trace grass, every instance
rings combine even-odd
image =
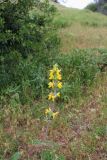
[[[44,102],[38,102],[40,103],[33,106],[21,106],[20,105],[20,110],[17,110],[19,107],[17,106],[15,111],[12,107],[8,105],[1,110],[1,115],[3,115],[1,120],[2,122],[0,128],[0,155],[2,156],[1,160],[8,159],[17,155],[18,157],[20,152],[21,158],[19,159],[28,159],[32,160],[35,159],[40,160],[38,159],[47,160],[55,160],[55,157],[57,157],[61,160],[70,159],[85,160],[94,157],[95,160],[97,160],[101,158],[106,157],[107,149],[106,136],[107,134],[106,129],[106,125],[107,115],[106,117],[107,109],[107,104],[105,98],[107,91],[107,83],[106,85],[107,80],[106,73],[102,77],[98,76],[95,82],[88,90],[87,96],[82,98],[77,104],[73,102],[72,98],[69,103],[63,103],[64,107],[61,110],[60,115],[52,124],[49,128],[48,139],[45,139],[45,133],[43,129],[46,124],[40,117],[37,118],[32,110],[34,110],[36,106],[45,106]],[[45,110],[43,108],[41,111]],[[43,115],[43,112],[40,113]]]
[[[97,13],[93,13],[87,10],[67,9],[63,7],[58,5],[59,12],[55,20],[56,25],[59,26],[59,34],[61,38],[61,45],[60,49],[63,54],[57,57],[57,61],[62,68],[63,80],[65,84],[65,87],[62,92],[63,98],[56,103],[60,109],[60,114],[58,118],[53,121],[49,127],[48,136],[46,140],[44,125],[45,127],[47,125],[43,118],[44,116],[44,111],[47,106],[46,95],[42,99],[38,101],[34,101],[24,105],[21,104],[19,98],[17,94],[11,97],[8,95],[7,99],[1,97],[0,124],[0,160],[74,160],[106,160],[107,156],[107,86],[107,73],[105,68],[104,72],[98,72],[98,64],[102,65],[102,63],[106,64],[107,50],[98,48],[106,48],[107,35],[106,31],[107,21],[107,17]]]
[[[67,53],[73,49],[74,48],[82,48],[80,49],[87,48],[105,48],[107,47],[106,43],[107,41],[107,28],[105,27],[100,27],[94,28],[96,27],[83,26],[79,24],[74,24],[76,25],[73,25],[69,27],[62,28],[59,30],[59,34],[61,39],[61,52],[66,53]]]
[[[103,15],[99,13],[94,13],[88,10],[68,9],[64,7],[57,5],[58,10],[58,14],[55,20],[56,25],[60,28],[59,31],[59,35],[61,39],[61,52],[65,53],[70,51],[74,48],[107,48],[106,42],[107,40],[107,34],[106,30],[107,26],[107,16]]]

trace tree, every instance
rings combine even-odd
[[[102,13],[106,15],[107,15],[107,0],[95,0],[97,7],[97,11]]]

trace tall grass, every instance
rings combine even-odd
[[[59,35],[61,39],[61,44],[60,51],[64,53],[68,52],[75,48],[107,48],[106,42],[107,40],[107,34],[106,30],[107,24],[107,16],[103,15],[99,13],[94,13],[88,10],[82,10],[66,8],[59,5],[57,5],[58,10],[57,15],[54,20],[54,24],[58,27],[59,27]]]

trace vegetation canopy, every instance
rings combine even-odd
[[[56,49],[57,51],[59,41],[56,34],[56,30],[52,22],[56,10],[55,7],[49,4],[48,0],[41,1],[39,0],[22,0],[14,1],[6,0],[8,1],[3,1],[0,5],[0,88],[6,88],[11,85],[21,85],[23,80],[28,80],[28,81],[36,79],[29,67],[31,67],[31,60],[33,64],[33,68],[35,68],[35,72],[38,72],[40,64],[45,65],[49,64],[49,60],[52,56],[53,54],[55,57]],[[29,70],[27,74],[25,70]],[[28,64],[26,67],[26,63]]]

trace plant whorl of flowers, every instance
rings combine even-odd
[[[60,92],[58,91],[62,88],[62,84],[61,80],[62,80],[61,70],[59,69],[57,64],[55,64],[52,69],[51,71],[50,69],[49,77],[50,83],[49,81],[48,85],[51,90],[51,91],[48,96],[48,100],[53,102],[53,105],[47,109],[45,111],[46,117],[50,118],[48,119],[53,118],[53,119],[60,113],[58,112],[54,112],[54,104],[55,100],[61,96]]]

